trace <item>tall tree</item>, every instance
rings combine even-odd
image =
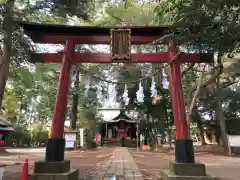
[[[31,20],[31,16],[35,17],[40,14],[50,17],[53,16],[64,17],[64,18],[76,16],[83,19],[88,19],[89,15],[93,10],[92,1],[72,1],[70,2],[50,0],[46,1],[29,2],[28,0],[24,1],[18,0],[4,0],[0,6],[1,15],[2,17],[0,32],[1,32],[1,42],[0,65],[0,109],[2,106],[2,102],[7,79],[8,77],[9,66],[11,62],[14,58],[12,56],[16,49],[13,49],[13,45],[14,37],[13,32],[19,31],[19,27],[17,26],[16,22],[20,20]],[[41,23],[42,19],[41,18],[37,18]]]
[[[74,87],[72,101],[72,105],[71,120],[71,127],[74,131],[76,128],[77,119],[78,107],[78,101],[79,95],[78,97],[79,89],[79,70],[77,69],[75,69],[74,74]]]
[[[0,56],[0,110],[2,106],[3,95],[4,97],[4,91],[6,84],[8,73],[10,61],[11,54],[12,48],[12,42],[13,22],[13,8],[15,1],[16,0],[7,0],[5,3],[5,4],[0,5],[2,6],[1,9],[3,16],[2,26],[1,30],[2,34],[2,48]]]

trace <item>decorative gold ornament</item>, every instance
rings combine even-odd
[[[152,100],[152,104],[156,104],[160,102],[161,98],[159,97],[154,98]]]

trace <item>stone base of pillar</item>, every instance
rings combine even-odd
[[[220,178],[208,176],[206,173],[205,165],[200,163],[182,163],[170,162],[169,166],[169,170],[165,170],[161,172],[161,174],[162,180],[220,180]]]
[[[190,139],[176,139],[175,144],[175,157],[176,162],[181,163],[194,163],[195,161],[194,156],[194,152],[193,141]]]
[[[46,148],[46,152],[45,159],[47,162],[54,162],[63,161],[64,159],[65,143],[65,139],[63,138],[49,138],[48,141]]]
[[[70,169],[70,161],[49,162],[44,161],[37,161],[39,162],[35,162],[34,168],[34,172],[31,174],[29,174],[29,180],[70,180],[78,180],[79,178],[79,171],[74,169]]]

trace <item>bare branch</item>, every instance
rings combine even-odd
[[[113,13],[108,12],[109,15],[113,18],[121,22],[127,22],[125,20],[120,18],[120,17],[117,16]]]
[[[187,121],[188,125],[190,125],[191,117],[193,109],[196,104],[197,99],[201,89],[201,83],[202,85],[204,71],[206,67],[206,64],[205,64],[202,69],[202,72],[199,78],[197,85],[197,87],[192,100],[189,108]]]
[[[215,79],[217,78],[220,73],[221,75],[222,69],[222,67],[221,66],[217,66],[214,72],[211,76],[211,78],[210,78],[206,81],[201,84],[201,88],[206,87],[217,80]]]
[[[224,84],[219,87],[223,89],[228,87],[239,82],[240,82],[239,78],[238,80],[235,80]]]
[[[191,64],[187,69],[182,72],[182,76],[186,74],[189,70],[193,69],[193,68],[195,64],[196,63],[191,63]]]

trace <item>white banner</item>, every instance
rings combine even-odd
[[[74,148],[74,141],[66,141],[65,146],[67,148]]]
[[[240,135],[228,135],[229,143],[230,146],[233,147],[240,147]]]
[[[80,147],[83,147],[84,145],[84,130],[85,129],[81,128],[78,130],[80,131],[79,136],[80,134]]]
[[[76,133],[65,133],[65,140],[68,141],[76,141]]]

